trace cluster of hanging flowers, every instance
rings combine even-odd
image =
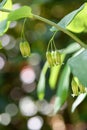
[[[61,54],[56,48],[53,38],[49,41],[49,42],[46,54],[47,61],[50,67],[52,67],[56,65],[61,65]]]
[[[86,93],[87,91],[86,87],[83,86],[79,81],[77,77],[73,77],[71,84],[72,88],[72,92],[73,92],[72,96],[77,96],[81,94],[82,93]]]

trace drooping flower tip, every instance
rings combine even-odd
[[[50,67],[57,65],[61,65],[61,56],[60,51],[59,53],[56,49],[55,51],[50,51],[52,52],[48,51],[46,53],[46,57]]]
[[[23,57],[27,57],[30,56],[30,46],[28,42],[26,41],[22,42],[20,42],[20,51]]]

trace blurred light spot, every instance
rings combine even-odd
[[[13,10],[15,10],[21,7],[22,6],[18,3],[14,4],[13,5]]]
[[[22,88],[16,87],[12,89],[10,93],[11,98],[14,100],[19,100],[23,95],[23,93],[21,89]]]
[[[31,55],[29,59],[30,64],[32,65],[36,65],[40,64],[41,59],[39,54],[35,53],[31,54]]]
[[[9,50],[13,48],[15,45],[16,41],[13,37],[6,34],[4,35],[3,35],[1,39],[2,43],[2,45],[5,49]]]
[[[61,18],[63,17],[65,11],[63,7],[60,5],[54,5],[52,9],[51,8],[51,13],[54,17]]]
[[[20,77],[21,81],[25,83],[26,84],[32,84],[30,83],[34,82],[35,78],[35,73],[33,69],[29,67],[24,67],[26,68],[23,68],[20,74]]]
[[[35,25],[35,29],[37,32],[38,33],[41,35],[46,33],[47,29],[45,24],[43,23],[38,23]]]
[[[15,21],[13,22],[11,22],[10,27],[10,28],[14,28],[17,24],[17,22]]]
[[[10,121],[11,123],[11,118],[9,114],[7,113],[2,113],[0,116],[0,122],[1,124],[6,126],[9,125]]]
[[[6,34],[4,36],[3,34],[1,41],[2,39],[2,46],[4,47],[8,45],[10,41],[10,36]]]
[[[8,104],[5,109],[6,113],[9,113],[10,115],[11,116],[15,116],[17,114],[18,110],[17,106],[16,105],[12,103],[13,104]]]
[[[40,6],[36,4],[32,4],[31,6],[32,10],[32,13],[34,13],[38,15],[40,15]]]
[[[30,92],[34,91],[36,87],[36,84],[34,82],[30,84],[23,84],[22,87],[24,91],[29,93]]]
[[[0,70],[4,68],[5,64],[5,60],[6,60],[4,55],[0,54]]]
[[[29,130],[40,130],[43,124],[43,120],[40,116],[36,116],[31,118],[30,118],[27,123],[27,126]]]
[[[53,114],[53,105],[48,103],[46,100],[40,100],[42,101],[37,101],[37,104],[39,112],[40,112],[45,115],[49,115]]]
[[[36,114],[37,112],[37,107],[34,103],[32,99],[28,97],[25,97],[21,99],[19,103],[19,107],[22,114],[26,116],[32,116]]]
[[[52,130],[66,130],[66,128],[65,124],[61,115],[57,115],[53,117],[51,122],[52,128]]]

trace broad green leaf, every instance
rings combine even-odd
[[[76,33],[87,32],[87,2],[86,4],[85,2],[84,7],[74,18],[71,22],[66,28],[71,31]]]
[[[66,27],[71,21],[73,21],[74,17],[84,8],[84,4],[78,9],[73,11],[64,17],[64,18],[57,24],[63,28],[67,28]],[[50,30],[52,31],[56,31],[59,30],[54,27],[53,26]]]
[[[37,91],[38,97],[41,101],[44,97],[45,93],[45,77],[47,70],[49,66],[47,62],[46,62],[41,72],[39,81],[37,87]]]
[[[22,18],[29,17],[27,18],[32,18],[33,16],[31,12],[31,8],[28,6],[24,6],[20,8],[15,10],[16,11],[11,11],[13,12],[9,13],[8,17],[8,21],[13,21],[18,20]]]
[[[8,20],[4,20],[0,22],[0,36],[4,34],[7,30],[8,28],[10,23],[8,22],[6,21]]]
[[[6,19],[7,19],[8,15],[8,12],[4,12],[0,11],[0,22]],[[12,9],[12,1],[11,0],[7,0],[6,4],[3,6],[3,9]]]
[[[69,67],[70,65],[71,72],[72,72],[74,76],[76,76],[84,87],[87,87],[87,50],[85,50],[78,55],[69,59],[68,62]]]
[[[49,84],[51,89],[55,89],[58,77],[61,66],[64,60],[65,56],[64,54],[61,54],[61,65],[56,65],[58,66],[51,67],[51,70],[49,80]]]
[[[9,13],[0,11],[0,36],[4,34],[7,30],[9,26],[10,22],[7,21],[8,14]],[[12,1],[10,0],[6,0],[8,1],[4,4],[3,9],[11,9],[12,7]],[[4,0],[4,2],[5,2],[5,1]]]
[[[85,92],[84,94],[80,94],[76,99],[72,105],[72,108],[71,110],[73,113],[78,106],[85,98],[87,95]]]
[[[70,69],[69,67],[66,63],[64,70],[63,70],[59,80],[58,87],[56,95],[55,103],[54,108],[54,112],[55,114],[58,110],[59,112],[59,110],[66,100],[68,95],[69,85]]]
[[[0,8],[2,8],[5,4],[7,1],[8,0],[3,0],[0,4]]]

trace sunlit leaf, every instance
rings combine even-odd
[[[72,108],[71,110],[73,113],[78,106],[85,98],[87,95],[85,92],[84,94],[80,94],[77,98],[72,105]]]
[[[80,8],[73,11],[64,17],[64,18],[57,24],[63,28],[67,28],[66,27],[71,21],[73,21],[74,17],[83,9],[85,5],[83,4]],[[54,27],[53,27],[49,30],[54,31],[59,30],[57,29]],[[80,21],[79,20],[79,22],[80,22]]]
[[[10,22],[7,21],[8,14],[9,13],[0,11],[0,36],[4,34],[7,30],[9,26]],[[3,9],[12,9],[12,1],[11,0],[7,0],[6,4],[3,6]]]
[[[16,10],[11,12],[8,16],[8,21],[12,21],[19,20],[19,19],[27,17],[32,18],[33,16],[31,12],[31,8],[28,6],[24,6]]]
[[[41,72],[39,81],[37,87],[37,91],[38,97],[41,101],[44,97],[45,93],[45,79],[46,81],[45,77],[47,70],[49,66],[47,62],[46,62]]]
[[[69,65],[72,72],[74,76],[76,76],[83,85],[85,87],[87,87],[87,50],[85,50],[78,55],[69,59],[68,62]]]
[[[85,2],[84,7],[74,18],[71,22],[66,28],[71,31],[76,33],[87,32],[87,2],[86,4]]]
[[[59,112],[59,110],[66,100],[68,95],[69,85],[70,69],[69,67],[66,63],[66,65],[64,69],[61,74],[58,85],[58,89],[57,90],[55,102],[54,108],[54,112],[55,114],[58,110]]]

